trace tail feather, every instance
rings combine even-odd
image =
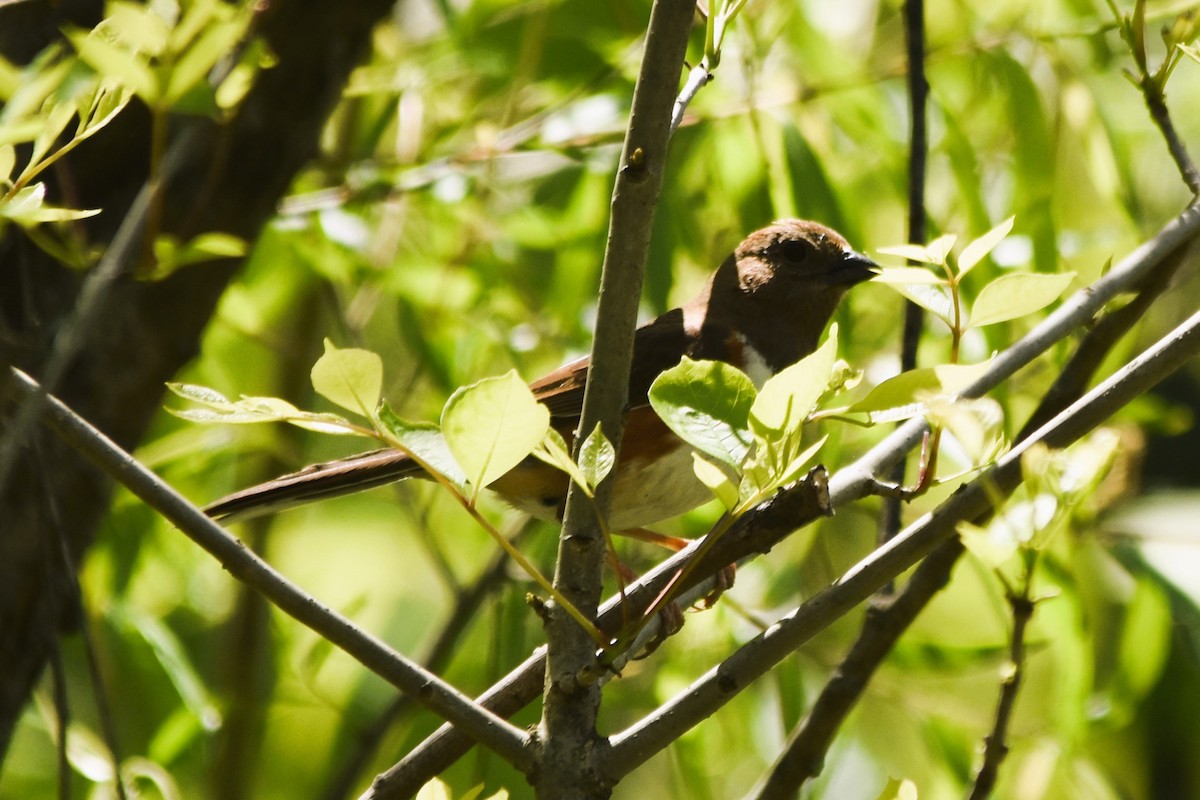
[[[246,519],[329,498],[350,494],[410,477],[423,477],[426,473],[403,453],[388,448],[338,460],[309,466],[301,470],[231,494],[207,506],[204,510],[210,517],[221,520]]]

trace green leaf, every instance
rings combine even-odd
[[[16,155],[15,148],[10,144],[0,145],[0,184],[9,184],[16,161]]]
[[[916,784],[910,780],[890,777],[887,784],[876,800],[918,800],[918,792]]]
[[[959,443],[975,468],[993,462],[1008,445],[1004,432],[1004,412],[999,403],[990,398],[952,398],[943,392],[937,397],[923,396],[930,423],[944,427]]]
[[[955,317],[953,299],[948,288],[942,285],[921,284],[888,284],[898,293],[941,319],[951,328],[955,328]]]
[[[698,453],[693,452],[693,469],[696,476],[730,512],[737,508],[739,500],[739,489],[721,467],[706,459]]]
[[[565,473],[590,496],[594,496],[593,486],[589,484],[589,480],[580,467],[572,458],[568,447],[562,435],[552,427],[548,427],[544,438],[532,452],[531,455]]]
[[[973,307],[969,327],[981,327],[1021,317],[1039,310],[1051,304],[1065,291],[1075,277],[1075,272],[1052,274],[1022,272],[1003,275],[985,286],[980,292]]]
[[[228,407],[232,406],[232,402],[221,393],[211,388],[199,385],[173,382],[169,382],[165,385],[173,393],[187,400],[215,408]]]
[[[163,98],[164,102],[172,105],[177,102],[194,87],[204,82],[209,71],[241,37],[244,27],[238,20],[209,25],[196,41],[183,54],[175,64],[168,79]]]
[[[748,418],[749,425],[756,435],[766,438],[777,438],[788,431],[798,429],[807,418],[829,382],[837,351],[837,328],[836,323],[831,329],[825,342],[813,353],[767,380],[750,407]]]
[[[957,530],[966,549],[986,566],[994,570],[1002,568],[1014,558],[1022,543],[1011,524],[1004,517],[995,517],[985,528],[966,521],[958,522]]]
[[[723,463],[736,467],[743,462],[752,440],[748,431],[748,416],[756,395],[753,384],[747,376],[729,364],[715,361],[696,361],[685,357],[678,365],[660,374],[649,390],[650,404],[667,426],[689,445]]]
[[[596,488],[612,470],[616,461],[616,451],[612,444],[603,433],[598,423],[593,431],[582,443],[578,457],[580,466],[588,486],[593,492]]]
[[[91,217],[100,213],[100,209],[88,210],[79,210],[56,207],[45,203],[46,188],[44,183],[39,182],[25,187],[19,191],[7,202],[0,202],[0,218],[6,218],[26,227],[44,223],[66,221]]]
[[[446,440],[438,426],[432,423],[407,421],[399,417],[389,405],[384,403],[379,412],[379,421],[385,433],[394,445],[416,457],[426,469],[444,477],[462,493],[467,483],[467,476],[452,453]]]
[[[920,368],[899,374],[878,384],[861,400],[847,408],[845,413],[865,413],[871,416],[872,422],[892,421],[924,413],[924,403],[919,396],[939,395],[955,396],[986,372],[990,365],[990,361],[972,365],[942,365]],[[903,416],[888,415],[886,419],[876,418],[884,412],[892,412],[904,409]]]
[[[870,280],[874,282],[892,285],[908,285],[935,284],[946,285],[946,279],[934,271],[919,267],[884,267]]]
[[[337,405],[371,419],[379,406],[382,393],[383,367],[381,358],[378,354],[365,350],[353,348],[339,349],[327,338],[324,343],[325,353],[314,365],[310,374],[312,384],[316,392]]]
[[[143,57],[120,47],[106,38],[106,34],[98,28],[90,34],[68,33],[68,37],[76,48],[82,60],[105,77],[119,80],[152,107],[156,104],[160,90],[156,74]]]
[[[1010,217],[964,247],[957,261],[959,278],[965,275],[994,249],[1012,230],[1015,217]]]
[[[909,244],[880,248],[876,251],[882,254],[901,257],[917,262],[938,265],[944,265],[948,254],[957,239],[954,235],[944,235],[926,245]]]
[[[546,406],[538,402],[514,369],[502,376],[487,378],[467,387],[456,390],[444,407],[441,419],[442,431],[450,450],[472,484],[475,498],[481,489],[514,467],[534,450],[543,439],[549,426],[550,414]]]

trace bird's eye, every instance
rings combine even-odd
[[[803,264],[814,254],[814,248],[812,244],[806,240],[800,239],[791,239],[780,242],[777,246],[777,253],[784,261],[796,264]]]

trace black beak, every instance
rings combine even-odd
[[[822,281],[830,285],[849,286],[865,281],[878,273],[880,268],[873,260],[853,250],[848,250],[832,268],[822,276]]]

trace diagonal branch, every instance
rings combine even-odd
[[[521,770],[532,768],[532,753],[527,734],[478,706],[434,674],[417,665],[311,597],[242,544],[55,397],[43,393],[36,381],[13,367],[10,385],[24,402],[41,395],[45,421],[64,439],[81,451],[218,560],[235,577],[256,589],[283,611],[315,631],[404,692],[469,733],[477,741],[486,745]]]
[[[964,549],[959,539],[950,539],[923,560],[900,591],[893,596],[872,598],[861,632],[803,720],[789,738],[789,742],[762,783],[748,796],[757,800],[794,797],[804,783],[819,774],[831,742],[876,671],[900,637],[946,584]],[[1163,293],[1184,259],[1188,245],[1183,246],[1144,281],[1135,299],[1104,316],[1084,338],[1015,439],[1022,441],[1082,395],[1106,356]]]
[[[846,572],[836,583],[814,596],[696,681],[691,687],[630,728],[612,737],[608,763],[614,781],[642,764],[697,723],[706,718],[814,636],[955,535],[958,523],[988,512],[996,495],[1005,496],[1020,484],[1020,455],[1038,441],[1056,448],[1064,447],[1094,429],[1127,403],[1144,393],[1200,352],[1200,311],[998,460],[995,466],[951,496],[946,502]]]

